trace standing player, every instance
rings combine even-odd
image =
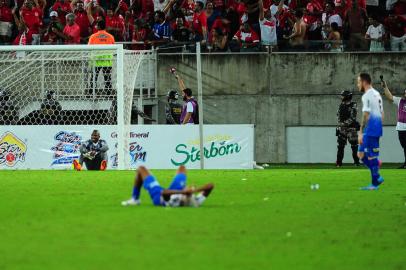
[[[146,167],[140,166],[136,172],[135,182],[133,188],[132,196],[129,200],[121,202],[123,206],[140,205],[140,194],[142,186],[148,191],[153,204],[156,206],[169,206],[173,207],[184,206],[192,206],[197,207],[201,205],[209,195],[215,186],[210,183],[198,188],[190,188],[186,187],[186,169],[184,166],[180,166],[171,184],[168,189],[164,189]]]
[[[382,128],[382,122],[384,114],[383,109],[382,98],[378,91],[373,88],[371,82],[371,76],[366,73],[361,73],[358,77],[357,83],[359,90],[363,93],[362,100],[363,105],[362,112],[363,112],[359,134],[358,136],[359,144],[358,156],[371,171],[372,182],[370,186],[360,188],[364,190],[377,190],[379,185],[383,183],[384,179],[380,176],[379,171],[380,163],[378,159],[379,155],[379,140],[383,133]]]
[[[354,160],[354,164],[359,167],[359,159],[357,155],[358,147],[358,143],[357,132],[359,129],[359,124],[356,119],[357,115],[357,103],[354,101],[352,101],[352,92],[346,90],[341,92],[342,101],[340,105],[337,113],[338,121],[338,125],[336,130],[337,142],[337,153],[336,166],[341,168],[344,155],[344,151],[347,141],[351,144],[352,154]]]

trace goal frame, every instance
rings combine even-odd
[[[114,44],[112,45],[46,45],[8,46],[0,46],[0,52],[12,52],[37,51],[37,52],[44,51],[54,51],[52,52],[61,51],[115,51],[116,55],[116,65],[117,73],[116,77],[117,113],[117,156],[118,170],[124,170],[128,167],[125,162],[126,152],[126,127],[124,111],[125,105],[124,80],[124,57],[125,51],[122,44]],[[141,62],[141,59],[137,64],[135,74],[137,75],[139,67]],[[135,76],[131,83],[133,89],[134,87],[137,76]]]

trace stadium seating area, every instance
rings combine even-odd
[[[102,19],[106,20],[107,30],[114,35],[117,42],[124,42],[129,49],[147,49],[152,47],[169,48],[173,51],[193,50],[192,45],[195,41],[201,41],[206,51],[215,52],[238,51],[251,52],[267,50],[292,51],[332,51],[336,52],[347,51],[397,51],[406,49],[406,0],[354,0],[336,0],[332,2],[321,0],[287,0],[281,2],[276,0],[113,0],[0,0],[0,44],[28,45],[33,44],[69,44],[86,43],[90,34],[96,31],[95,22]],[[66,16],[71,13],[75,15]]]

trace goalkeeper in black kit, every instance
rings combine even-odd
[[[107,152],[109,148],[105,140],[100,139],[100,134],[98,130],[94,130],[91,135],[91,139],[83,143],[80,147],[80,151],[81,155],[80,156],[79,161],[75,160],[73,161],[73,165],[75,170],[80,171],[83,166],[83,162],[88,170],[105,170],[107,167],[107,158],[108,160]]]

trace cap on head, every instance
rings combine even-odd
[[[352,95],[353,95],[351,91],[345,90],[341,92],[341,96],[343,97],[343,100],[348,100],[352,99]]]
[[[50,13],[50,17],[58,17],[58,15],[57,11],[51,11]]]
[[[178,95],[177,91],[173,90],[170,90],[167,94],[168,99],[176,100],[178,99]]]
[[[55,91],[51,90],[50,90],[46,92],[46,99],[53,99],[54,97]]]

